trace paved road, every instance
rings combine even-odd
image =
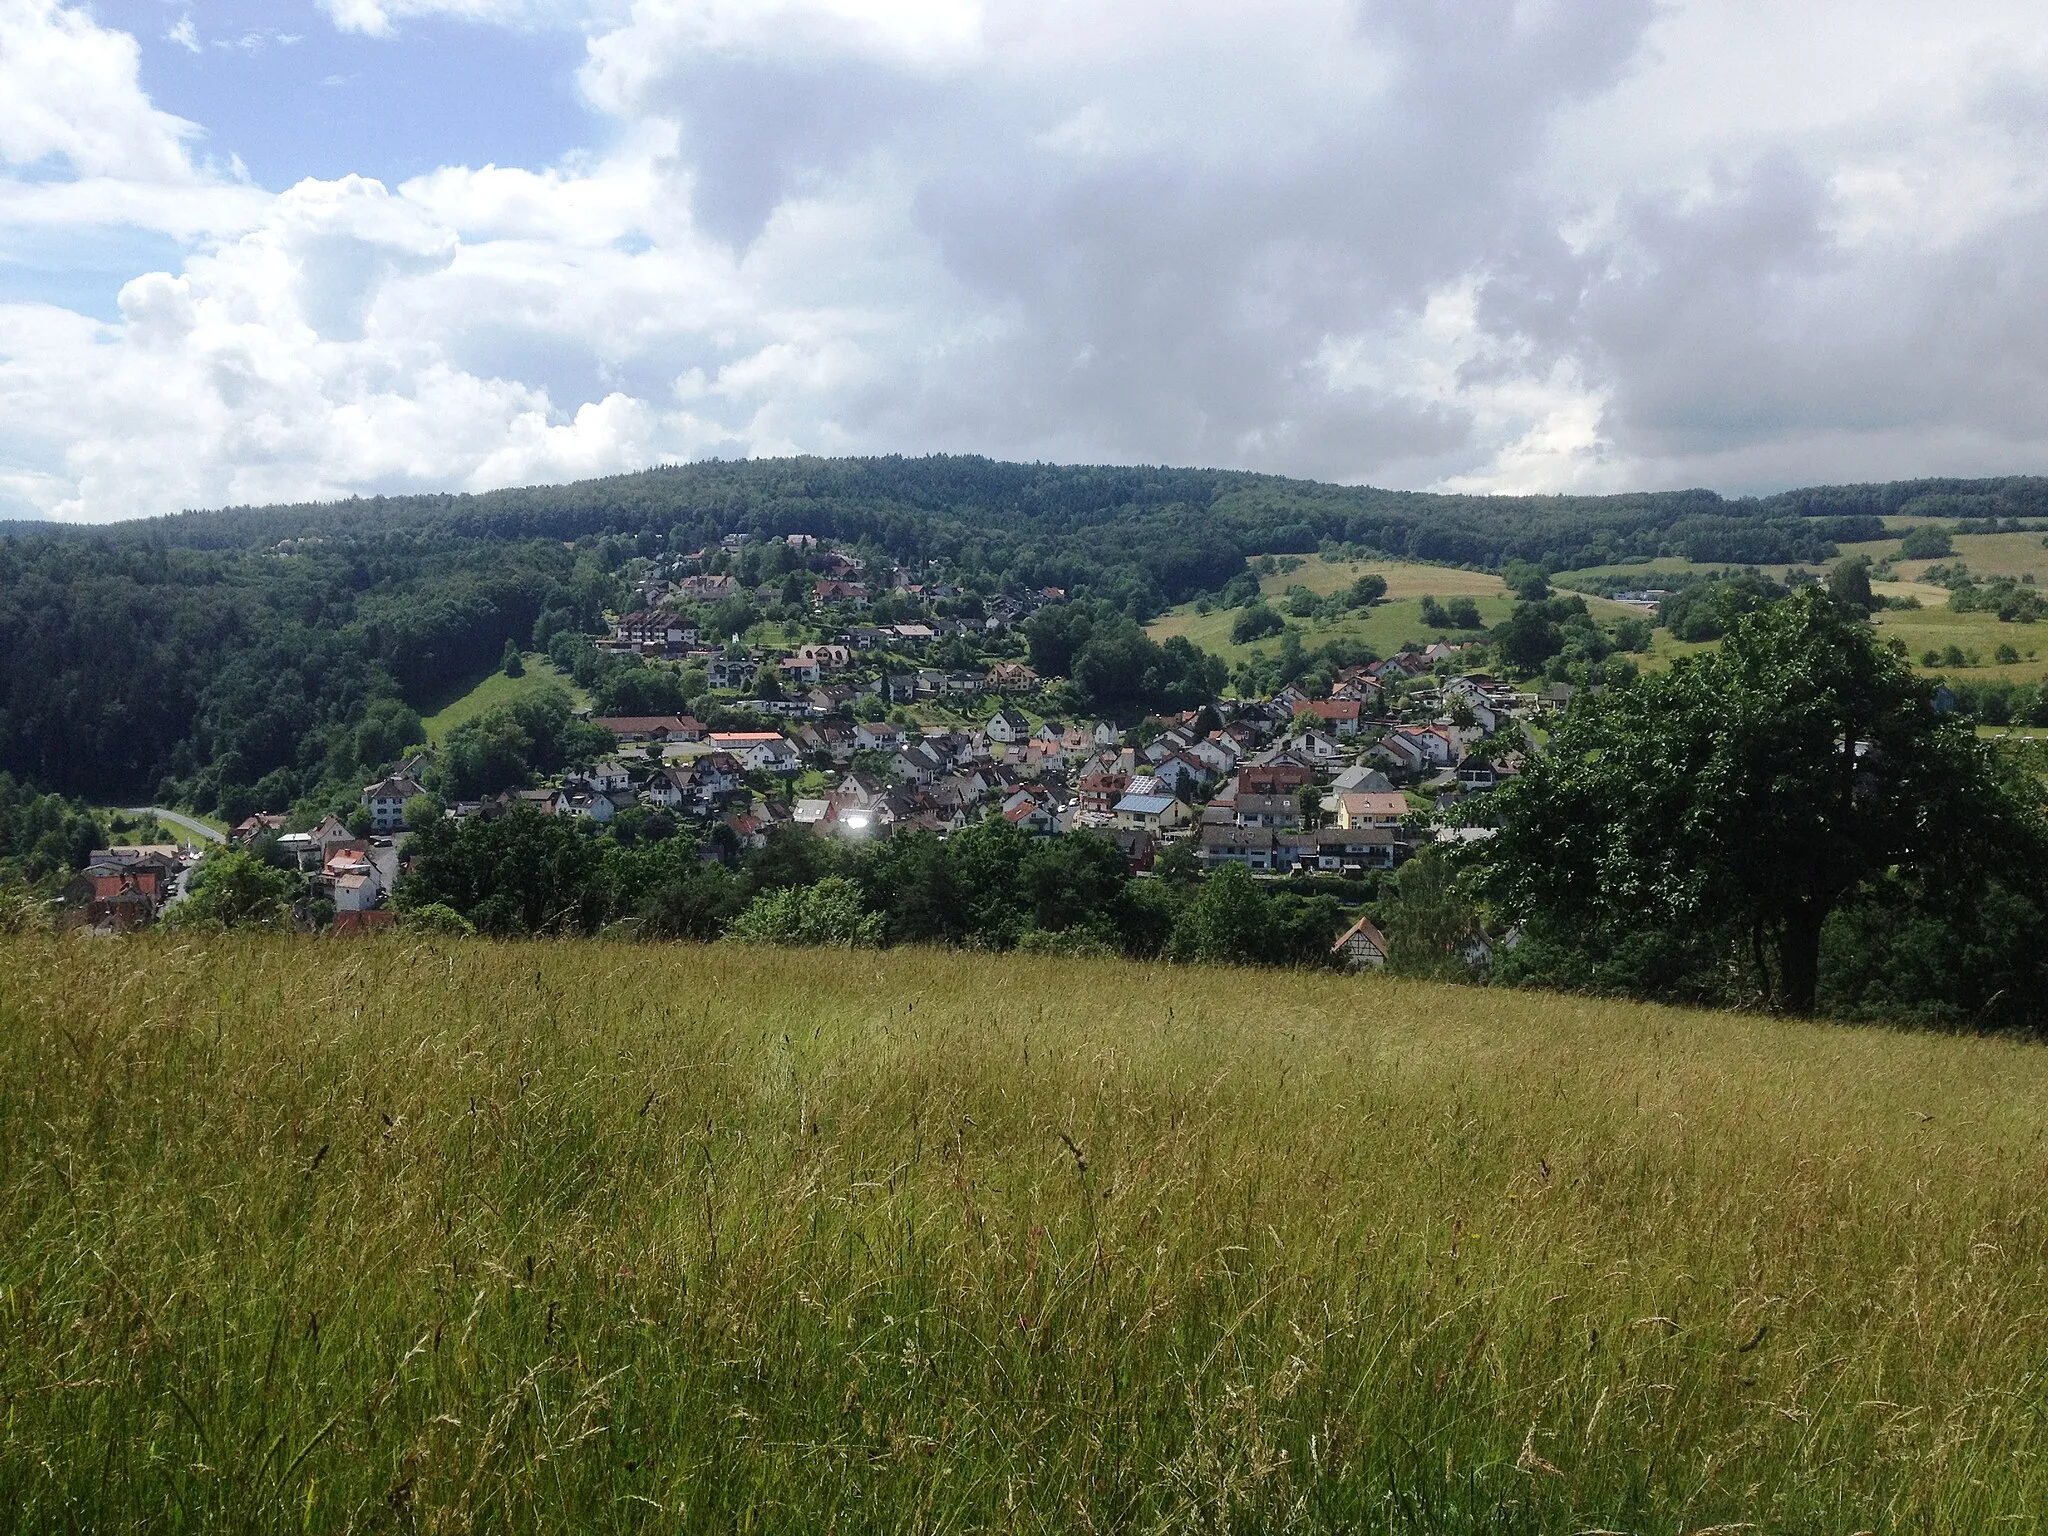
[[[190,833],[202,840],[218,843],[226,843],[224,834],[201,822],[183,814],[161,807],[124,808],[124,813],[133,816],[152,815],[160,820]]]

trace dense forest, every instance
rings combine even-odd
[[[1330,543],[1488,569],[1516,559],[1554,570],[1666,553],[1728,564],[1827,560],[1840,541],[1871,537],[1888,511],[1991,518],[2048,513],[2048,480],[1932,481],[1805,490],[1759,500],[1692,491],[1600,497],[1447,497],[1207,470],[1006,464],[972,457],[713,461],[557,487],[200,512],[93,528],[0,524],[0,769],[37,788],[98,797],[159,795],[208,806],[232,786],[267,804],[388,761],[394,736],[494,666],[507,643],[540,647],[562,631],[595,632],[624,593],[615,573],[631,556],[698,547],[728,534],[813,533],[896,563],[940,570],[984,593],[1054,586],[1135,620],[1230,583],[1250,554],[1306,552]]]

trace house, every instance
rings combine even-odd
[[[1151,831],[1140,828],[1110,826],[1097,829],[1097,834],[1115,842],[1125,857],[1132,874],[1144,873],[1153,867],[1156,854],[1156,839]]]
[[[1187,752],[1178,752],[1153,766],[1152,773],[1169,792],[1178,793],[1185,787],[1190,789],[1205,788],[1215,782],[1219,775],[1211,766]]]
[[[1234,803],[1234,821],[1239,827],[1294,828],[1300,825],[1299,796],[1289,793],[1262,793],[1245,791],[1241,782]]]
[[[1494,764],[1484,759],[1472,758],[1461,764],[1457,771],[1459,789],[1466,792],[1482,792],[1494,788],[1502,776]]]
[[[780,773],[794,773],[802,770],[801,755],[792,744],[777,732],[742,732],[714,733],[709,738],[713,745],[730,755],[744,770]]]
[[[660,716],[622,716],[592,717],[591,725],[610,731],[620,743],[688,743],[703,740],[704,728],[690,716],[664,715]]]
[[[1336,795],[1337,828],[1344,830],[1367,827],[1396,828],[1413,812],[1405,796],[1390,790],[1382,792],[1356,791]]]
[[[1005,661],[998,663],[988,671],[984,679],[984,685],[988,691],[1007,694],[1037,692],[1041,685],[1040,676],[1030,667],[1022,663]]]
[[[1433,725],[1428,727],[1398,727],[1390,735],[1410,740],[1419,748],[1430,765],[1438,767],[1450,767],[1463,756],[1456,727]]]
[[[738,593],[739,585],[735,578],[726,574],[698,575],[686,577],[678,586],[679,595],[691,601],[714,603]]]
[[[1167,831],[1188,825],[1194,817],[1188,804],[1169,794],[1127,794],[1111,808],[1119,826],[1155,832]]]
[[[904,744],[907,735],[902,728],[889,722],[863,722],[856,725],[853,732],[853,743],[856,750],[894,752]]]
[[[579,786],[574,788],[565,787],[556,793],[552,807],[553,813],[559,816],[579,817],[603,824],[613,819],[617,806],[609,795]]]
[[[614,630],[614,638],[622,644],[638,647],[666,647],[670,645],[688,646],[696,643],[699,633],[694,625],[685,623],[678,615],[642,611],[627,615],[619,620]]]
[[[1403,732],[1390,732],[1370,749],[1368,755],[1386,763],[1397,775],[1410,776],[1420,773],[1429,766],[1431,758],[1421,745]]]
[[[1325,699],[1308,701],[1301,710],[1318,718],[1328,730],[1339,738],[1349,738],[1357,735],[1362,717],[1362,704],[1356,699]]]
[[[1332,782],[1331,789],[1333,794],[1390,791],[1394,786],[1380,770],[1358,765],[1346,769],[1339,773]]]
[[[630,789],[632,784],[632,773],[627,764],[619,759],[614,758],[601,761],[587,772],[580,775],[581,780],[591,789],[608,794],[622,793]]]
[[[1099,769],[1081,776],[1077,786],[1080,809],[1087,812],[1110,813],[1116,803],[1127,791],[1131,776],[1120,772]]]
[[[707,680],[714,689],[739,689],[748,686],[758,669],[757,660],[744,654],[725,654],[708,659],[706,666]]]
[[[1386,963],[1388,948],[1386,939],[1368,917],[1361,916],[1354,924],[1338,936],[1331,949],[1332,955],[1340,957],[1347,968],[1355,970],[1382,967]]]
[[[821,665],[816,659],[799,656],[788,656],[777,661],[777,676],[785,688],[807,688],[818,683],[821,677]]]
[[[699,803],[700,789],[694,767],[686,765],[671,765],[657,771],[640,790],[640,798],[648,804],[671,810],[696,808]]]
[[[892,771],[916,784],[925,784],[946,772],[951,765],[946,753],[928,741],[921,741],[904,747],[895,754],[890,762]]]
[[[154,866],[95,859],[68,884],[64,893],[68,911],[77,915],[73,920],[94,928],[125,932],[148,925],[156,916],[165,887],[161,871]]]
[[[1028,721],[1021,713],[1004,707],[992,717],[985,728],[985,734],[990,741],[1007,745],[1025,741],[1032,731]]]
[[[336,913],[361,913],[377,908],[384,894],[373,874],[353,871],[335,876],[328,884]]]
[[[1412,850],[1397,828],[1360,826],[1352,828],[1322,828],[1313,832],[1315,865],[1320,871],[1356,875],[1371,870],[1391,870]]]
[[[1056,811],[1049,797],[1041,789],[1020,789],[1006,799],[1002,808],[1003,818],[1012,825],[1036,833],[1051,833],[1058,830]]]
[[[1335,736],[1321,731],[1307,730],[1289,739],[1288,746],[1290,752],[1311,763],[1327,767],[1345,759],[1348,755]]]
[[[1205,823],[1200,827],[1198,848],[1202,864],[1210,870],[1232,862],[1241,863],[1254,872],[1269,872],[1273,866],[1274,832],[1269,828],[1243,827],[1227,824]]]
[[[866,604],[869,597],[868,588],[861,582],[839,579],[820,579],[813,585],[813,600],[820,608],[837,604],[846,604],[858,607]]]
[[[851,665],[852,655],[850,648],[840,644],[806,644],[798,647],[795,653],[797,658],[814,662],[821,670],[841,670]]]
[[[265,835],[281,833],[288,817],[281,813],[255,813],[240,822],[229,832],[230,841],[240,846],[246,846]]]
[[[390,832],[402,828],[404,821],[403,811],[405,802],[422,794],[423,790],[417,781],[407,777],[393,776],[364,787],[360,798],[370,814],[373,832]]]
[[[1307,764],[1283,758],[1276,758],[1265,762],[1244,764],[1238,771],[1238,791],[1262,794],[1292,794],[1314,782],[1314,772]]]

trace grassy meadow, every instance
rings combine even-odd
[[[0,963],[0,1491],[12,1525],[30,1530],[1377,1531],[2033,1531],[2048,1510],[2048,1279],[2041,1208],[2048,1055],[2034,1046],[1365,979],[907,951],[856,954],[607,944],[148,938],[91,943],[7,939]]]
[[[579,709],[590,704],[587,693],[543,655],[531,652],[524,656],[524,674],[516,679],[494,670],[466,692],[448,702],[423,720],[429,742],[438,747],[453,729],[490,711],[552,686],[566,690]]]
[[[1363,641],[1383,656],[1395,654],[1404,644],[1439,640],[1466,641],[1481,637],[1477,632],[1424,624],[1421,613],[1421,597],[1473,596],[1484,624],[1489,628],[1510,617],[1515,603],[1497,574],[1387,559],[1331,560],[1319,555],[1298,557],[1298,568],[1261,577],[1261,592],[1279,611],[1288,587],[1298,584],[1320,595],[1336,592],[1366,573],[1382,575],[1389,584],[1385,600],[1334,620],[1286,618],[1311,650],[1338,636]],[[1239,646],[1230,639],[1238,610],[1216,610],[1204,615],[1191,603],[1170,610],[1145,627],[1155,641],[1181,635],[1234,666],[1258,652],[1272,653],[1279,643],[1276,636]],[[1648,669],[1666,665],[1672,657],[1700,647],[1684,645],[1658,630],[1650,653],[1636,659]],[[1604,622],[1637,615],[1639,611],[1589,594],[1586,600],[1595,618]]]

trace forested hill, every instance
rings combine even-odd
[[[265,799],[348,777],[389,754],[391,734],[492,667],[507,642],[536,646],[564,628],[601,632],[604,610],[627,599],[620,569],[634,556],[698,548],[727,534],[814,534],[879,560],[934,570],[982,594],[1055,586],[1140,617],[1229,583],[1249,554],[1309,552],[1328,542],[1437,562],[1492,567],[1513,556],[1557,570],[1664,552],[1719,563],[1821,562],[1842,542],[1876,536],[1878,516],[1902,510],[1951,517],[2048,515],[2048,478],[1820,488],[1740,501],[1702,490],[1600,497],[1475,497],[1396,492],[1213,470],[1011,464],[970,457],[711,461],[556,487],[194,512],[103,527],[0,523],[0,770],[40,787],[93,795],[196,795],[224,785],[267,785]]]
[[[712,460],[571,484],[471,494],[382,497],[319,504],[223,509],[61,532],[44,523],[0,524],[0,537],[46,535],[206,550],[246,549],[309,536],[364,538],[387,535],[460,541],[572,540],[597,533],[678,533],[702,539],[737,531],[871,540],[897,558],[931,557],[1067,586],[1127,564],[1166,599],[1212,584],[1216,563],[1243,553],[1308,552],[1327,538],[1418,558],[1490,567],[1513,556],[1559,570],[1658,552],[1742,564],[1825,558],[1816,545],[1872,535],[1866,520],[1902,511],[1951,518],[2048,516],[2048,476],[1811,487],[1762,498],[1729,499],[1707,490],[1592,496],[1489,497],[1391,491],[1217,470],[1003,463],[976,457]]]

